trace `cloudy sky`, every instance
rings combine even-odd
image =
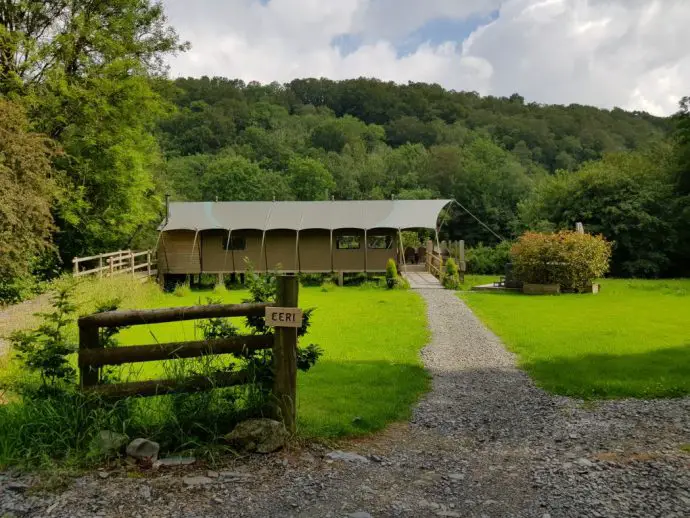
[[[297,77],[324,77],[339,79],[365,76],[405,83],[409,81],[434,82],[455,90],[473,90],[484,94],[509,95],[517,91],[528,100],[544,103],[577,103],[642,110],[661,115],[674,112],[680,97],[690,94],[690,0],[193,0],[163,0],[169,19],[184,39],[191,42],[192,50],[170,61],[171,76],[217,75],[248,80],[285,82]]]

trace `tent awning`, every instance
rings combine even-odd
[[[371,201],[257,202],[171,202],[169,206],[169,218],[158,227],[160,231],[183,230],[192,230],[196,231],[213,229],[236,230],[263,230],[284,229],[293,230],[322,229],[331,230],[349,228],[359,229],[390,228],[395,229],[424,228],[435,229],[440,211],[452,200],[376,200]]]

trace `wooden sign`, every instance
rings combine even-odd
[[[301,327],[303,314],[301,309],[297,308],[267,307],[265,310],[265,321],[267,326],[272,327],[290,327],[297,328]]]

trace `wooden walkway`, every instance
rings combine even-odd
[[[437,278],[428,272],[409,271],[401,275],[409,282],[411,289],[443,289],[443,287]]]

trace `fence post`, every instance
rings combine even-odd
[[[103,276],[103,257],[101,256],[99,256],[99,278],[102,278]]]
[[[135,275],[135,261],[134,252],[131,252],[130,250],[130,265],[131,271],[133,278]]]
[[[433,241],[431,240],[427,240],[426,249],[426,253],[427,271],[432,274],[432,270],[431,266],[432,264],[433,248]]]
[[[78,264],[78,260],[80,260],[76,257],[74,258],[73,259],[73,274],[75,277],[78,276],[79,271]]]
[[[114,270],[113,257],[109,257],[111,258],[108,258],[109,268],[109,277],[112,277],[114,272]]]
[[[151,277],[151,250],[147,251],[146,259],[147,261],[147,277]]]
[[[103,345],[100,342],[99,333],[99,329],[97,326],[89,325],[85,325],[79,322],[79,350],[99,348]],[[84,367],[80,367],[80,387],[82,388],[97,385],[99,381],[99,369],[88,366]]]
[[[275,417],[283,422],[289,433],[296,433],[296,395],[297,373],[297,328],[276,327],[273,348],[273,367],[274,371],[273,394],[275,402]],[[299,285],[297,275],[282,275],[277,278],[277,295],[276,306],[281,307],[298,307],[298,293]]]

